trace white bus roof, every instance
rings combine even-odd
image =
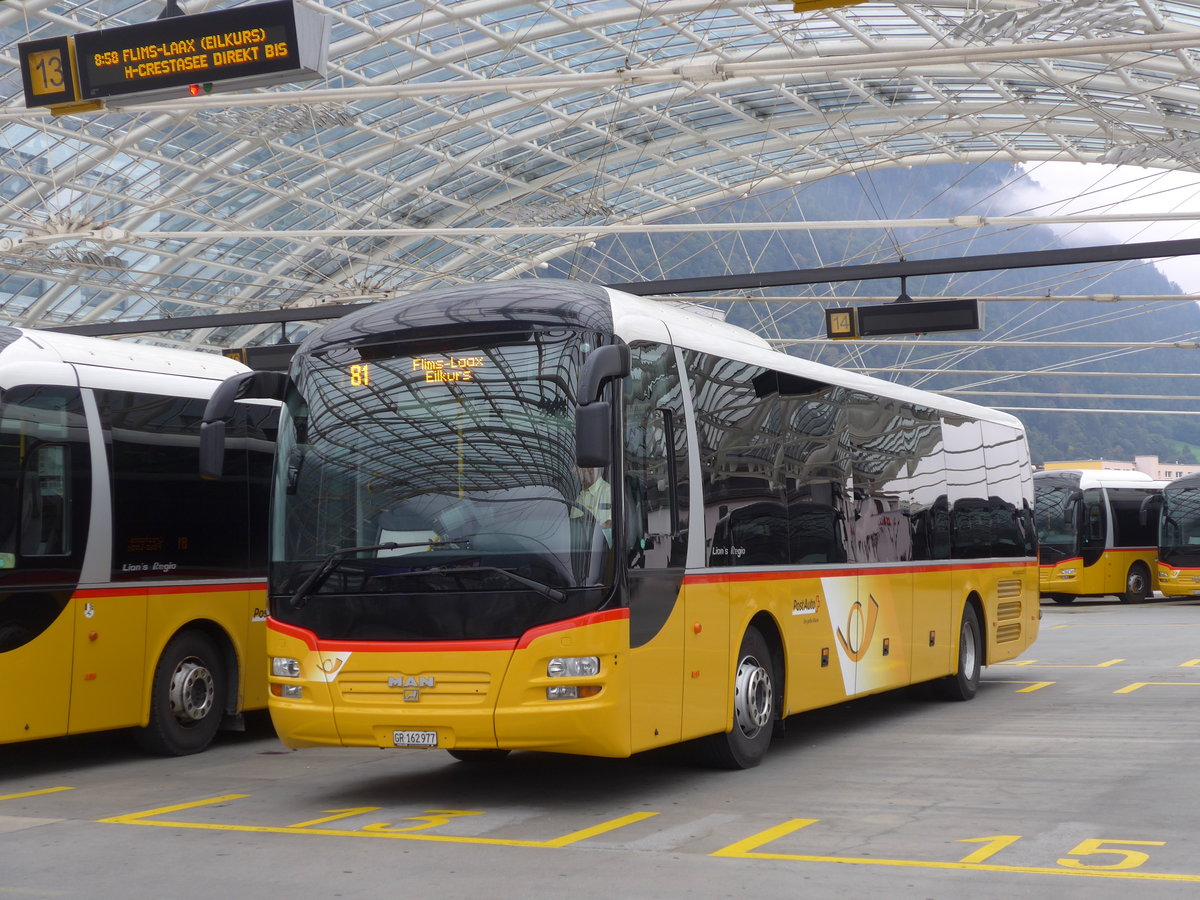
[[[657,302],[610,289],[615,331],[624,339],[659,339],[654,333],[639,334],[639,320],[658,319],[665,323],[675,345],[744,362],[761,364],[776,370],[897,400],[936,409],[942,412],[996,423],[1024,430],[1020,420],[1005,412],[793,356],[775,349],[763,338],[743,328],[712,318],[696,314],[667,303]]]
[[[246,370],[245,366],[234,360],[214,354],[66,334],[0,326],[0,367],[33,363],[63,363],[131,372],[163,374],[220,381],[232,375]]]
[[[1169,482],[1152,479],[1148,474],[1139,471],[1129,470],[1095,469],[1050,469],[1033,473],[1035,481],[1046,477],[1065,474],[1076,475],[1080,477],[1080,489],[1098,487],[1161,488]]]

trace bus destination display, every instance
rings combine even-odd
[[[207,90],[240,90],[319,77],[325,73],[328,53],[329,19],[290,0],[277,1],[76,34],[57,45],[22,54],[22,68],[27,84],[27,106],[51,106],[65,102],[107,100],[113,105],[187,96],[183,89],[199,84]],[[66,73],[77,72],[77,86],[66,84]],[[52,90],[62,84],[64,91]]]

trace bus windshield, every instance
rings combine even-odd
[[[334,640],[425,640],[515,637],[534,625],[580,614],[602,605],[612,581],[612,498],[608,471],[578,469],[575,464],[575,384],[580,360],[595,344],[595,337],[565,328],[541,329],[524,326],[495,333],[464,333],[340,348],[320,356],[298,356],[293,368],[294,391],[281,424],[274,499],[272,616]]]
[[[1035,518],[1040,550],[1044,563],[1065,559],[1078,553],[1078,526],[1076,520],[1078,503],[1080,495],[1078,485],[1057,481],[1037,484],[1035,492]]]
[[[1200,485],[1194,483],[1187,485],[1168,485],[1163,492],[1163,504],[1159,521],[1159,559],[1173,566],[1200,566]]]

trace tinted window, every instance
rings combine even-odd
[[[77,584],[86,544],[90,505],[90,460],[86,423],[78,390],[64,387],[22,386],[4,392],[0,406],[0,652],[15,649],[36,638],[59,617]]]
[[[1018,431],[995,423],[983,422],[981,426],[987,470],[988,487],[993,516],[993,538],[992,555],[1003,557],[1023,557],[1036,555],[1036,529],[1034,525],[1031,505],[1032,487],[1027,446],[1024,436]]]
[[[941,484],[941,428],[936,413],[894,400],[853,392],[849,395],[847,439],[852,457],[853,538],[852,559],[866,562],[895,562],[914,559],[913,513],[923,511]],[[923,540],[922,553],[927,552],[927,541]]]
[[[198,475],[199,424],[206,404],[203,400],[121,392],[97,391],[102,421],[109,431],[113,494],[113,579],[117,581],[245,576],[261,570],[267,472],[263,462],[266,437],[260,420],[253,436],[247,430],[246,409],[239,407],[227,447],[224,479],[208,482]],[[251,485],[247,448],[253,438],[257,441],[254,519],[250,513]],[[251,543],[258,546],[259,564],[251,566]]]
[[[17,387],[5,393],[0,418],[0,578],[12,572],[18,581],[33,572],[60,572],[74,580],[77,575],[86,537],[87,518],[90,508],[90,464],[84,416],[78,391],[70,387]],[[34,579],[45,582],[45,573]]]
[[[688,519],[688,465],[685,422],[680,380],[672,347],[659,344],[634,344],[632,348],[631,375],[625,379],[625,467],[627,556],[633,568],[656,568],[684,565]]]
[[[693,380],[705,507],[706,555],[709,566],[782,564],[788,562],[788,540],[781,469],[778,464],[784,428],[783,411],[774,393],[764,400],[757,393],[754,380],[768,372],[761,367],[688,351],[686,355],[689,376]]]
[[[1108,492],[1113,519],[1113,547],[1143,548],[1156,546],[1158,524],[1155,516],[1142,516],[1142,501],[1153,492],[1143,489],[1110,488]]]
[[[992,555],[992,507],[990,502],[982,431],[979,422],[947,417],[943,430],[946,448],[946,466],[948,499],[950,514],[951,554],[953,558],[984,558]]]
[[[686,356],[695,391],[705,507],[708,565],[749,565],[814,564],[845,561],[847,540],[845,500],[850,458],[841,438],[844,390],[757,366],[690,352]]]

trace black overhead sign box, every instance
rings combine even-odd
[[[946,300],[894,302],[881,305],[826,309],[827,336],[831,339],[852,339],[864,337],[977,330],[981,327],[980,303],[974,299],[950,299]]]
[[[229,91],[311,79],[324,75],[328,58],[329,18],[289,0],[271,2],[82,33],[69,38],[55,38],[20,45],[27,106],[46,106],[103,100],[110,106],[186,97],[189,86],[202,85],[205,91]]]

